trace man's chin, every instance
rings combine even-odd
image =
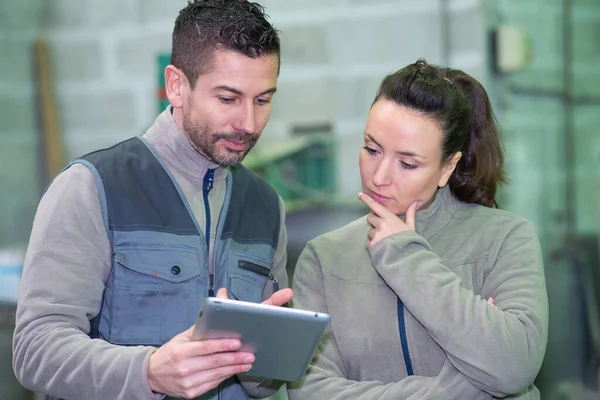
[[[228,154],[221,154],[214,162],[224,167],[233,167],[240,164],[246,156],[246,153],[240,154],[240,152],[228,152]]]

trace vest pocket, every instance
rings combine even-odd
[[[200,271],[196,249],[181,247],[131,247],[115,249],[113,274],[113,298],[111,310],[107,310],[110,314],[110,342],[117,344],[134,344],[161,345],[177,334],[189,328],[195,321],[199,307],[198,293],[204,286],[197,281]]]
[[[230,256],[229,281],[229,291],[233,299],[257,303],[261,302],[263,291],[270,275],[271,261],[241,253],[232,252]]]

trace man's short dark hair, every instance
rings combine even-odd
[[[171,64],[182,71],[188,79],[193,89],[200,75],[210,71],[215,51],[224,50],[236,51],[252,58],[268,55],[275,55],[280,56],[280,43],[277,30],[269,23],[263,7],[256,3],[245,0],[189,0],[187,6],[180,11],[175,23],[172,38]]]

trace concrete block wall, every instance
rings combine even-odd
[[[532,54],[531,64],[523,71],[506,76],[502,85],[505,94],[501,109],[501,120],[504,130],[509,174],[512,182],[506,191],[507,207],[528,217],[540,231],[542,238],[547,240],[549,246],[562,244],[567,186],[565,182],[565,144],[564,131],[566,114],[563,99],[565,88],[563,76],[564,60],[562,17],[564,13],[562,0],[532,0],[527,2],[508,0],[495,3],[495,10],[504,22],[522,29],[530,39]],[[573,87],[574,101],[574,132],[575,140],[574,187],[576,224],[578,232],[590,234],[598,230],[600,218],[598,214],[600,202],[600,135],[597,130],[600,125],[600,72],[597,67],[600,57],[600,48],[596,40],[600,27],[600,3],[592,0],[574,0],[572,12],[572,45],[574,77]]]
[[[10,189],[6,193],[8,214],[0,223],[18,227],[15,218],[33,213],[39,190],[35,185],[23,188],[36,177],[33,156],[35,130],[29,42],[42,31],[52,44],[53,70],[60,109],[60,120],[68,156],[72,157],[145,131],[156,115],[157,54],[170,52],[170,36],[174,18],[186,0],[110,0],[99,2],[88,0],[5,0],[0,6],[0,113],[5,116],[0,123],[0,141],[8,144],[0,152],[0,175]],[[282,69],[272,118],[259,145],[267,147],[269,141],[287,138],[295,125],[330,123],[338,140],[337,168],[340,196],[351,198],[359,188],[357,154],[369,105],[383,76],[419,57],[464,69],[491,85],[487,72],[484,0],[262,0],[275,26],[282,31]],[[497,105],[505,135],[508,166],[512,184],[505,193],[507,208],[524,214],[540,227],[550,224],[548,216],[564,213],[563,147],[562,138],[563,116],[560,99],[511,95]],[[521,26],[531,37],[534,56],[528,71],[511,75],[505,82],[522,89],[557,91],[562,89],[562,61],[561,2],[557,0],[491,2],[507,22]],[[590,196],[590,187],[596,187],[600,145],[595,126],[599,123],[595,104],[579,106],[576,112],[578,225],[587,231],[594,228],[595,197]],[[596,67],[600,52],[594,40],[600,18],[597,1],[575,0],[574,45],[577,95],[589,97],[600,96],[600,77]],[[26,230],[16,236],[25,238]]]
[[[340,197],[353,198],[360,187],[357,164],[357,157],[367,112],[380,81],[387,74],[423,56],[431,62],[449,64],[466,70],[485,80],[485,46],[482,0],[265,0],[261,3],[266,7],[273,23],[282,33],[282,68],[272,118],[259,145],[267,147],[269,141],[289,137],[294,126],[327,123],[333,125],[333,134],[339,139],[337,165]],[[51,45],[54,78],[66,153],[70,158],[144,132],[157,115],[156,87],[159,74],[156,56],[170,51],[170,38],[174,19],[186,0],[107,0],[103,1],[81,0],[5,0],[0,6],[0,51],[0,112],[7,117],[0,124],[0,132],[11,132],[17,151],[0,152],[3,165],[11,158],[19,158],[22,172],[10,174],[15,182],[32,181],[35,168],[30,158],[35,144],[29,41],[38,33],[43,33]],[[34,206],[40,195],[35,187],[29,195]],[[23,206],[15,199],[15,205],[3,208],[12,211]],[[33,214],[30,206],[23,214]],[[29,154],[20,159],[16,154]],[[0,140],[9,140],[5,133]]]
[[[359,1],[353,0],[317,1],[267,0],[262,2],[276,27],[282,31],[282,69],[272,118],[261,141],[266,146],[269,141],[287,137],[295,125],[331,123],[340,141],[338,164],[340,190],[343,195],[353,195],[359,188],[356,161],[367,111],[380,81],[385,75],[420,57],[442,63],[448,50],[451,63],[465,68],[480,76],[484,74],[483,62],[482,15],[479,1],[447,1],[450,11],[451,49],[445,49],[446,38],[440,23],[443,9],[441,0],[383,0]],[[156,55],[170,51],[170,36],[173,22],[178,10],[186,3],[182,0],[104,1],[59,0],[50,2],[46,27],[55,51],[55,73],[61,110],[61,119],[69,154],[73,156],[144,131],[157,113],[156,86],[158,73]]]
[[[10,0],[0,2],[0,205],[0,247],[22,247],[28,238],[32,220],[39,197],[40,188],[37,179],[37,144],[33,84],[31,73],[31,41],[41,32],[43,9],[41,2],[34,0]]]

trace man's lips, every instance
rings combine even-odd
[[[249,142],[249,141],[230,139],[222,138],[221,140],[223,141],[226,146],[227,147],[232,150],[239,151],[245,150],[248,148]]]

